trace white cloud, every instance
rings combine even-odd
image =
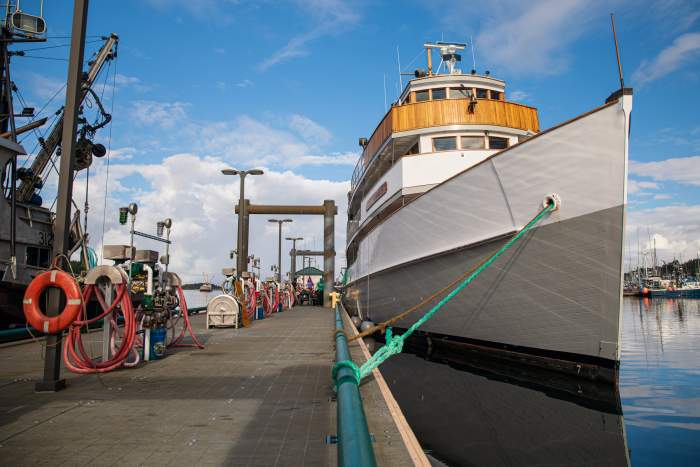
[[[475,36],[475,51],[477,55],[477,65],[487,69],[492,67],[517,73],[530,73],[551,74],[560,72],[566,68],[569,61],[568,46],[583,34],[600,14],[604,5],[588,0],[541,0],[530,2],[516,0],[484,1],[463,3],[461,7],[445,2],[432,3],[434,9],[451,29],[467,37],[471,35],[463,18],[473,16],[473,12],[478,11],[483,20]],[[449,8],[450,12],[449,18],[445,18],[444,8]]]
[[[182,275],[185,280],[194,281],[204,272],[217,275],[220,281],[222,267],[230,266],[228,252],[236,246],[236,217],[234,209],[238,196],[238,178],[222,176],[219,171],[228,165],[220,159],[189,154],[175,154],[156,164],[112,164],[110,168],[109,197],[107,201],[105,239],[105,244],[129,244],[128,228],[118,224],[118,207],[128,202],[136,202],[139,206],[136,229],[153,234],[157,221],[169,216],[173,219],[171,258],[171,269]],[[336,225],[337,270],[339,274],[345,240],[345,225],[344,220],[349,182],[335,182],[327,180],[312,180],[290,171],[274,171],[266,168],[264,176],[246,178],[246,197],[255,203],[286,204],[321,204],[324,199],[334,199],[338,206]],[[277,229],[270,228],[265,216],[252,216],[250,224],[250,253],[262,258],[264,276],[269,274],[270,266],[277,263]],[[91,171],[89,229],[92,234],[91,244],[99,254],[101,250],[102,210],[104,201],[105,163],[95,163]],[[301,236],[306,239],[299,248],[322,248],[323,224],[321,216],[290,216],[295,222],[285,226],[285,235]],[[82,200],[85,192],[85,172],[75,182],[75,200]],[[136,244],[139,249],[149,248],[163,251],[160,243],[138,238]],[[283,272],[289,271],[289,244],[283,246]],[[134,185],[133,177],[143,177],[142,183]]]
[[[254,86],[254,82],[248,79],[244,79],[236,83],[236,86],[240,88],[245,88]]]
[[[331,139],[332,135],[328,130],[312,120],[302,115],[295,114],[290,117],[289,127],[300,135],[304,140],[316,145],[322,145],[328,143]]]
[[[640,87],[662,77],[667,76],[680,68],[686,63],[700,56],[700,32],[693,32],[691,33],[686,33],[676,38],[671,45],[665,48],[655,57],[651,60],[644,60],[639,66],[632,76],[632,80],[636,86]]]
[[[136,121],[146,125],[154,125],[166,129],[172,128],[179,122],[186,118],[186,109],[189,104],[182,102],[161,102],[146,100],[134,101],[131,111],[131,115]]]
[[[669,194],[657,194],[652,198],[655,200],[667,200],[672,199],[672,196]]]
[[[345,153],[335,153],[327,155],[311,155],[303,156],[293,161],[288,161],[288,166],[293,168],[306,165],[314,166],[331,165],[355,166],[359,158],[360,153],[347,152]]]
[[[49,99],[55,96],[54,102],[59,102],[58,107],[62,104],[64,100],[65,90],[59,91],[65,87],[65,81],[57,79],[37,73],[30,73],[29,78],[30,86],[32,91],[35,96],[41,99]]]
[[[515,90],[508,93],[508,98],[513,101],[524,101],[528,99],[530,97],[528,93],[519,90]]]
[[[660,188],[659,184],[655,182],[643,181],[631,180],[631,178],[628,182],[627,190],[629,194],[636,194],[638,195],[643,193],[643,190],[656,190]]]
[[[685,205],[677,204],[647,209],[629,210],[627,217],[627,241],[636,244],[638,232],[641,237],[641,242],[644,248],[648,249],[651,245],[647,238],[656,238],[657,253],[659,260],[669,261],[680,256],[686,259],[696,256],[700,248],[700,205]]]
[[[630,161],[629,173],[639,176],[649,177],[657,181],[671,181],[696,186],[700,186],[700,156],[672,158],[663,160],[650,162],[642,162]]]
[[[285,46],[274,53],[259,66],[259,71],[265,71],[273,66],[296,57],[308,55],[308,44],[323,37],[337,34],[356,23],[360,18],[356,5],[350,5],[342,0],[297,0],[298,7],[311,17],[313,24],[310,29],[289,39]]]

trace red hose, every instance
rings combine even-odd
[[[249,300],[248,301],[248,306],[246,312],[246,316],[248,321],[252,321],[254,319],[257,306],[256,292],[254,285],[248,284],[248,290],[250,291],[248,295]]]
[[[93,285],[89,285],[83,292],[83,302],[86,303],[94,292],[103,311],[99,316],[88,320],[77,320],[71,325],[63,347],[63,357],[66,368],[75,373],[83,374],[100,373],[111,371],[123,365],[132,351],[136,335],[136,318],[126,284],[117,284],[117,297],[110,307],[106,306],[101,292]],[[113,334],[109,339],[116,339],[115,335],[119,333],[116,317],[112,312],[115,310],[123,316],[124,320],[123,334],[120,346],[111,359],[105,361],[93,359],[88,354],[84,347],[82,340],[81,328],[103,317],[111,321]]]
[[[170,346],[177,347],[196,347],[200,349],[204,349],[204,345],[199,342],[192,328],[189,318],[189,314],[183,289],[178,285],[177,290],[179,301],[180,311],[185,323],[181,332],[180,335],[171,342]],[[193,341],[193,344],[182,344],[181,342],[184,338],[188,331]]]
[[[276,285],[275,290],[275,302],[273,307],[273,311],[276,312],[279,310],[280,300],[280,296],[279,289]]]
[[[269,286],[265,285],[263,287],[263,305],[265,317],[269,317],[273,312],[272,304],[270,303],[269,290]]]

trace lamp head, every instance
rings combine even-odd
[[[225,175],[238,175],[239,173],[239,171],[235,169],[227,168],[228,169],[224,169],[220,172]]]
[[[130,214],[135,215],[138,211],[138,205],[135,203],[130,203],[128,207],[128,210]]]
[[[264,171],[260,169],[251,169],[247,171],[248,174],[253,175],[260,175],[264,174]]]

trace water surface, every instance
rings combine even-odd
[[[471,356],[454,357],[433,350],[429,359],[419,351],[397,355],[383,364],[382,371],[407,418],[423,446],[436,461],[449,465],[489,466],[496,465],[700,465],[700,300],[682,299],[671,300],[626,298],[624,302],[620,380],[619,386],[592,383],[550,372],[508,365]]]

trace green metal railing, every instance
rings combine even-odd
[[[338,466],[357,467],[367,466],[373,467],[377,465],[369,432],[359,388],[359,380],[357,376],[357,368],[351,359],[339,306],[335,306],[335,324],[336,362],[332,373],[337,395],[337,430]]]

